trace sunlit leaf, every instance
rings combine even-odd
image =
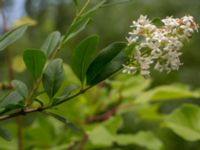
[[[12,61],[12,68],[15,72],[19,73],[23,72],[26,68],[25,63],[24,65],[23,57],[21,55],[17,55],[16,57],[15,55]]]
[[[167,100],[182,99],[192,97],[192,98],[196,98],[200,95],[197,93],[192,91],[187,88],[181,86],[175,85],[169,85],[167,86],[160,86],[148,91],[143,93],[137,97],[136,102],[137,103],[145,103],[151,101],[160,101]]]
[[[177,109],[168,116],[165,121],[164,126],[165,126],[170,129],[178,135],[184,139],[188,141],[195,141],[200,140],[200,107],[190,104],[184,104],[184,105]]]
[[[116,134],[118,130],[119,130],[123,123],[122,117],[119,115],[117,116],[115,116],[110,118],[103,123],[103,124],[106,128],[107,130],[108,128],[109,132],[113,133],[111,134]]]
[[[100,126],[98,126],[92,130],[90,131],[88,131],[88,133],[89,139],[93,145],[98,146],[112,146],[112,145],[114,141],[114,137],[105,127],[98,125]]]
[[[108,147],[113,145],[113,143],[116,143],[121,146],[134,145],[136,145],[147,148],[151,150],[161,150],[161,149],[163,145],[162,143],[152,132],[148,131],[141,131],[135,134],[115,134],[111,133],[108,129],[100,125],[90,131],[88,131],[89,139],[94,146],[103,147]]]
[[[22,17],[14,22],[13,25],[13,27],[18,27],[24,25],[33,26],[37,24],[37,21],[33,19],[28,16],[23,16],[25,17]]]
[[[148,131],[141,131],[135,134],[126,134],[120,135],[120,134],[115,137],[115,142],[119,144],[120,145],[132,145],[130,144],[136,145],[147,148],[150,150],[161,150],[163,145],[160,139],[157,138],[152,132]]]

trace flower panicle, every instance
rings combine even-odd
[[[162,26],[156,26],[152,21],[147,18],[147,16],[141,15],[137,21],[133,21],[131,26],[132,30],[127,38],[128,45],[135,43],[136,45],[132,55],[131,54],[129,62],[123,65],[123,73],[134,74],[138,72],[145,77],[149,77],[151,68],[160,72],[165,71],[168,73],[174,70],[178,70],[181,65],[180,57],[183,53],[179,50],[183,47],[183,40],[189,40],[194,32],[198,32],[199,25],[195,22],[193,17],[188,15],[181,18],[167,17],[161,20]],[[144,40],[140,40],[141,35]]]

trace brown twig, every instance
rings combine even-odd
[[[71,100],[76,97],[84,93],[91,88],[91,86],[87,88],[79,91],[79,92],[61,101],[60,101],[57,103],[53,105],[42,107],[42,106],[35,108],[30,108],[18,110],[18,111],[13,113],[2,116],[0,116],[0,121],[1,121],[13,118],[19,116],[24,116],[31,113],[45,111],[43,110],[52,109],[54,107],[66,102]]]
[[[12,90],[13,88],[13,86],[9,83],[0,83],[0,90]]]

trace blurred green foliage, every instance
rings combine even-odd
[[[45,149],[58,150],[70,149],[103,150],[142,150],[146,149],[153,150],[198,150],[200,146],[200,131],[199,127],[200,113],[199,103],[200,91],[200,72],[199,67],[200,57],[199,44],[200,37],[197,33],[190,43],[185,44],[182,60],[184,64],[179,71],[168,74],[153,72],[151,80],[136,76],[135,77],[124,75],[116,76],[92,89],[87,93],[61,106],[55,108],[51,113],[59,114],[75,124],[86,132],[88,136],[82,134],[67,127],[61,122],[52,117],[48,117],[39,113],[33,114],[25,118],[23,139],[27,150],[41,150]],[[129,2],[118,5],[106,6],[102,8],[93,14],[93,19],[89,24],[88,28],[82,32],[82,34],[74,39],[69,41],[68,45],[61,50],[61,55],[66,63],[64,67],[65,73],[65,85],[79,83],[70,67],[66,64],[70,62],[72,51],[82,39],[88,35],[97,34],[101,36],[99,48],[102,48],[114,41],[125,41],[131,22],[141,14],[145,14],[152,18],[163,17],[172,15],[177,17],[189,14],[195,17],[196,21],[200,23],[200,1],[196,0],[161,0],[131,0]],[[51,31],[57,30],[64,34],[74,16],[76,10],[73,3],[62,0],[58,2],[47,0],[38,0],[37,4],[32,0],[26,1],[26,8],[29,16],[37,21],[37,25],[31,27],[23,38],[19,41],[11,46],[13,57],[17,56],[22,53],[25,48],[40,48],[43,42]],[[8,142],[0,138],[0,149],[15,149],[17,143],[16,134],[16,127],[13,119],[0,124],[11,130],[14,135],[14,139]],[[1,66],[0,71],[0,81],[6,81],[7,75],[4,53],[0,51],[0,62]],[[27,73],[16,73],[16,79],[23,79],[27,84],[31,80]],[[0,132],[4,131],[3,135],[10,140],[10,133],[0,129]],[[41,95],[40,100],[48,95]]]

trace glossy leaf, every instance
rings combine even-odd
[[[123,50],[122,52],[121,52],[108,64],[103,68],[102,72],[101,72],[90,82],[93,86],[94,85],[106,79],[112,75],[117,72],[121,69],[122,69],[122,65],[125,64],[126,60],[127,62],[126,56]]]
[[[11,83],[14,88],[22,97],[26,98],[28,95],[28,89],[26,85],[27,84],[25,84],[21,81],[17,80],[13,80]]]
[[[44,53],[41,50],[29,49],[25,51],[24,52],[23,58],[27,68],[31,73],[33,75],[34,79],[36,79],[40,76],[42,72],[46,61],[46,57]]]
[[[88,24],[90,20],[90,18],[86,18],[88,17],[81,19],[80,19],[71,26],[65,35],[64,40],[63,39],[64,43],[65,43],[69,41],[71,39],[77,35],[82,31],[85,29]]]
[[[164,125],[171,130],[184,139],[188,141],[195,141],[200,140],[200,107],[190,104],[186,104],[177,109],[166,118]]]
[[[9,141],[13,140],[12,139],[12,136],[10,132],[6,129],[0,126],[0,137],[1,137],[6,140]]]
[[[7,106],[11,106],[15,105],[13,106],[17,105],[25,99],[16,91],[11,92],[5,99],[3,99],[0,103],[0,108],[9,107]]]
[[[54,113],[49,112],[45,112],[45,114],[47,114],[62,122],[63,123],[68,127],[73,130],[77,132],[82,133],[83,131],[74,124],[61,116],[58,115]]]
[[[56,31],[52,33],[47,37],[47,38],[41,48],[41,50],[45,53],[48,58],[57,47],[60,41],[61,37],[61,36],[60,32]]]
[[[91,64],[88,69],[87,72],[87,84],[93,85],[105,79],[117,71],[122,68],[122,64],[124,64],[126,60],[126,56],[124,50],[124,49],[126,46],[126,44],[121,42],[117,42],[110,45],[101,51]]]
[[[82,41],[77,47],[74,51],[73,53],[72,60],[72,68],[74,72],[80,80],[83,83],[85,79],[86,73],[87,70],[89,66],[93,59],[96,52],[96,49],[98,41],[98,37],[96,36],[90,36]]]
[[[63,66],[62,67],[63,61],[60,59],[54,59],[53,61],[49,63],[44,72],[43,77],[43,85],[45,90],[50,98],[51,98],[56,94],[58,90],[61,86],[62,83],[64,79],[64,75]]]
[[[1,37],[0,38],[0,51],[4,50],[4,49],[13,43],[17,40],[22,37],[22,36],[25,32],[27,30],[27,26],[25,25],[23,26],[21,26],[14,29],[6,33]]]

